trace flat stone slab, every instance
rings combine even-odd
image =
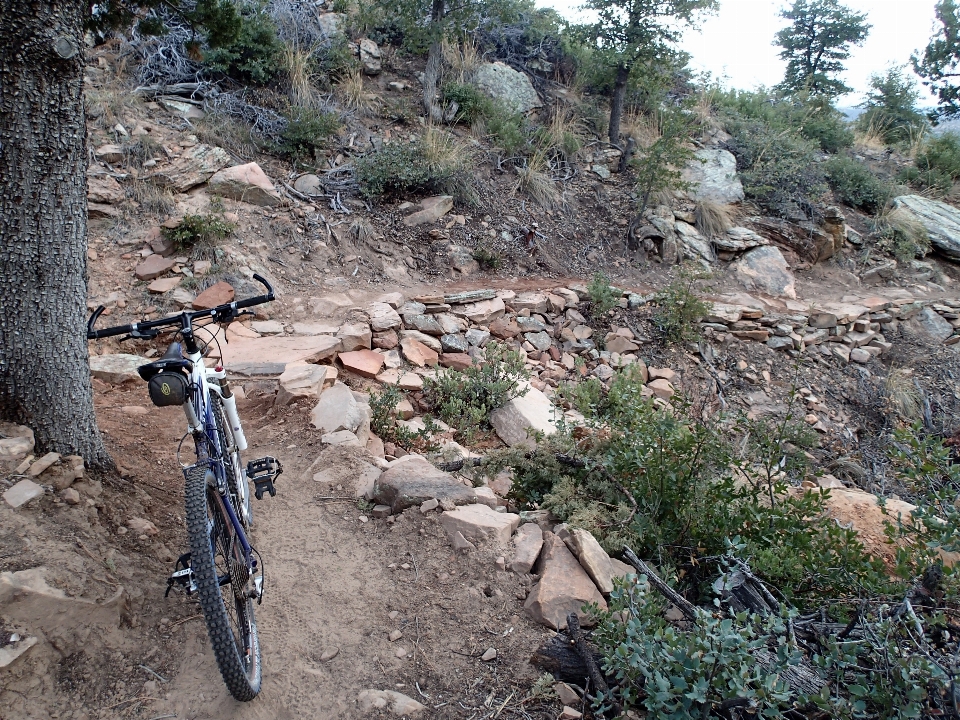
[[[161,257],[160,255],[155,254],[149,256],[141,263],[136,268],[134,272],[136,278],[143,281],[154,280],[172,269],[176,263],[174,259]]]
[[[3,494],[4,499],[10,507],[15,509],[19,508],[35,498],[44,494],[43,488],[30,480],[24,479],[8,489]]]
[[[339,383],[321,393],[319,400],[311,414],[311,424],[323,433],[334,433],[341,430],[356,431],[364,421],[364,412],[348,386]]]
[[[523,445],[533,448],[535,444],[533,437],[529,430],[549,435],[556,432],[556,418],[558,411],[544,393],[528,385],[526,394],[510,401],[490,415],[490,422],[501,439],[510,446]]]
[[[440,522],[452,543],[457,532],[473,544],[490,544],[504,546],[508,544],[513,533],[520,524],[520,516],[516,514],[497,512],[485,504],[470,504],[443,512]]]
[[[606,603],[592,580],[560,538],[549,532],[544,532],[544,545],[538,564],[541,579],[531,590],[524,605],[526,614],[536,621],[558,631],[567,627],[566,616],[572,612],[578,613],[582,625],[590,626],[594,620],[583,613],[583,605],[594,602],[602,609],[606,609]]]
[[[539,525],[533,522],[527,522],[519,527],[513,539],[515,547],[514,556],[508,567],[519,575],[529,573],[538,558],[543,546],[543,532]]]
[[[286,365],[300,361],[310,363],[316,363],[333,356],[340,350],[340,340],[323,334],[315,336],[302,336],[266,337],[246,339],[239,342],[227,343],[222,346],[224,365],[228,370],[251,363],[266,363]]]
[[[383,366],[384,362],[384,354],[370,350],[365,349],[355,351],[340,353],[339,358],[345,369],[367,378],[375,378]]]
[[[139,366],[149,363],[149,359],[137,355],[118,353],[120,354],[94,355],[90,356],[90,369],[93,377],[112,384],[121,384],[127,382],[142,381],[137,372]]]
[[[395,514],[407,508],[417,506],[431,499],[458,504],[474,503],[477,499],[474,489],[464,485],[450,474],[440,470],[420,456],[409,456],[394,462],[378,479],[374,488],[373,499],[382,504],[389,505]]]

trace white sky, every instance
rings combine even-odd
[[[753,89],[759,85],[772,86],[782,79],[785,65],[778,57],[778,48],[773,45],[774,34],[787,23],[777,13],[789,3],[781,0],[720,0],[719,12],[703,21],[701,32],[688,31],[681,46],[693,56],[693,66],[696,71],[709,70],[714,76],[725,80],[727,85],[740,89]],[[856,91],[838,100],[840,106],[854,105],[861,100],[870,75],[884,70],[891,64],[907,64],[911,53],[925,47],[934,29],[936,0],[844,0],[844,4],[858,11],[868,12],[868,20],[873,27],[863,47],[854,47],[842,80]],[[576,20],[582,0],[537,0],[538,5],[555,8],[568,19]],[[921,100],[925,104],[933,104],[932,100]]]

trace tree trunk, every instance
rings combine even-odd
[[[618,147],[620,146],[620,126],[623,108],[626,92],[627,83],[629,76],[629,68],[622,66],[618,66],[614,88],[610,103],[610,118],[608,132],[609,142]]]
[[[441,43],[442,33],[441,23],[445,13],[445,0],[432,0],[431,22],[434,39],[429,48],[427,62],[425,67],[423,84],[424,88],[423,103],[428,120],[435,123],[441,123],[443,119],[442,109],[436,101],[437,87],[442,65],[442,47]]]
[[[0,175],[4,182],[0,203],[0,419],[27,425],[34,430],[38,453],[81,454],[92,468],[105,469],[113,466],[96,425],[85,332],[87,224],[86,191],[86,133],[82,92],[84,57],[83,22],[88,6],[83,0],[1,0],[0,49]]]

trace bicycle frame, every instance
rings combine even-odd
[[[235,449],[220,447],[216,421],[213,415],[210,393],[215,393],[224,400],[222,389],[218,383],[210,383],[209,379],[224,379],[226,374],[222,368],[207,370],[189,318],[185,314],[182,332],[186,352],[185,357],[193,363],[190,375],[190,396],[183,406],[189,429],[195,440],[197,461],[191,468],[204,463],[212,472],[216,482],[216,490],[243,550],[245,562],[251,575],[256,571],[257,564],[243,526],[249,523],[247,508],[249,500],[249,489],[241,468],[237,461],[238,453]],[[238,504],[245,522],[241,523],[232,499],[224,463],[232,463],[236,485],[234,489],[238,495]]]

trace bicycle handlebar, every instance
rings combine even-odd
[[[266,294],[242,300],[224,304],[208,310],[201,310],[193,312],[184,312],[177,315],[155,320],[121,326],[117,326],[100,330],[94,330],[94,325],[105,309],[104,305],[99,306],[90,317],[87,327],[87,339],[98,339],[120,335],[136,333],[178,323],[185,327],[195,319],[206,317],[212,317],[217,320],[224,320],[236,317],[239,310],[275,300],[273,287],[267,280],[256,273],[252,277],[266,288]]]

